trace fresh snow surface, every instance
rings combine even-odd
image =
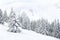
[[[8,26],[4,25],[1,25],[0,23],[0,40],[60,40],[60,39],[59,39],[52,37],[40,34],[37,33],[30,30],[21,29],[20,27],[21,32],[20,33],[16,33],[8,32],[7,29],[8,31]]]

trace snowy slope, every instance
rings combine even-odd
[[[8,27],[4,25],[0,25],[0,40],[60,40],[60,39],[59,39],[52,37],[47,36],[36,33],[35,32],[22,29],[21,28],[21,33],[17,33],[7,32]]]

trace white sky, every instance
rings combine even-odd
[[[55,19],[59,19],[60,21],[60,0],[0,0],[0,8],[3,10],[8,9],[9,11],[9,8],[14,7],[12,8],[17,8],[21,7],[22,8],[31,9],[31,7],[34,11],[34,15],[33,13],[34,16],[33,19],[35,19],[42,18],[42,17],[49,20],[50,22],[54,20]],[[29,15],[31,16],[30,13]]]

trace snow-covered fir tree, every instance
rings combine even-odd
[[[43,34],[47,34],[48,32],[47,28],[49,25],[47,20],[41,19],[43,20],[37,20],[35,25],[36,25],[35,29],[34,30],[39,33]]]
[[[16,18],[16,15],[14,11],[13,12],[13,8],[11,8],[11,11],[8,18],[9,18],[8,22],[9,22]]]
[[[7,11],[5,9],[3,16],[3,20],[4,22],[8,22],[8,18]]]
[[[35,29],[37,25],[36,26],[36,21],[31,21],[31,25],[29,26],[31,26],[31,30],[34,31],[35,31]],[[37,31],[37,30],[36,29],[36,31]]]
[[[14,19],[14,20],[10,22],[8,31],[18,33],[16,32],[21,32],[19,28],[20,26],[20,25],[16,19]]]
[[[23,26],[22,27],[23,29],[27,29],[30,30],[31,29],[30,24],[30,20],[24,11],[21,15],[21,17],[19,17],[20,22]]]
[[[3,13],[1,9],[0,10],[0,23],[3,24],[4,24],[3,19]]]
[[[11,13],[9,17],[9,27],[8,31],[15,32],[20,32],[20,28],[19,30],[20,25],[16,18],[16,14],[14,13],[13,9],[11,9]]]

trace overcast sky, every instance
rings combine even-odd
[[[19,8],[20,7],[28,9],[31,8],[36,11],[34,13],[33,16],[34,14],[34,19],[39,18],[44,18],[50,20],[48,21],[53,21],[55,19],[59,19],[60,21],[60,0],[0,0],[0,7],[2,10],[5,9],[12,8],[10,7]],[[29,13],[29,15],[30,15],[30,14]]]

